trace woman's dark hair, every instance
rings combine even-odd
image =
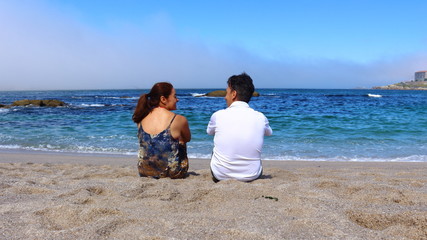
[[[234,75],[229,78],[227,82],[227,83],[229,87],[237,92],[237,98],[239,101],[243,101],[247,103],[249,102],[253,94],[255,89],[253,83],[253,82],[250,76],[244,72],[245,73],[243,73],[239,75]]]
[[[171,83],[165,82],[160,82],[155,84],[154,85],[149,92],[150,93],[141,95],[136,106],[132,119],[137,124],[141,122],[152,110],[154,108],[159,106],[161,97],[162,95],[167,99],[172,92],[173,86]]]

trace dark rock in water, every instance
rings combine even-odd
[[[224,90],[218,90],[210,92],[206,94],[205,95],[205,96],[214,97],[225,97],[226,93],[226,91]]]
[[[62,101],[58,100],[42,100],[42,104],[44,104],[44,106],[51,107],[67,106],[66,105],[66,103]]]
[[[13,102],[11,106],[25,106],[30,105],[42,107],[55,107],[64,106],[67,104],[62,101],[58,100],[30,100],[26,99],[24,100],[20,100]]]
[[[9,106],[1,104],[0,103],[0,108],[7,108]]]
[[[214,97],[225,97],[226,93],[226,91],[224,90],[218,90],[210,92],[206,94],[205,95],[205,96]],[[260,95],[259,93],[255,91],[253,94],[253,97],[259,97]]]
[[[40,100],[30,100],[27,99],[23,100],[19,100],[12,103],[12,106],[24,106],[31,105],[40,106],[42,101]]]

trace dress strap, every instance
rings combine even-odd
[[[171,125],[177,115],[178,114],[175,114],[170,123],[168,127],[169,129]]]

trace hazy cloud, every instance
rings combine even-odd
[[[260,57],[238,46],[228,45],[208,45],[201,40],[184,38],[175,33],[173,24],[166,14],[154,14],[141,25],[130,23],[117,23],[107,32],[85,24],[72,16],[60,12],[45,5],[26,2],[25,6],[21,6],[17,3],[1,1],[0,6],[0,90],[53,89],[97,89],[120,88],[149,88],[156,81],[170,81],[178,88],[202,88],[225,87],[226,79],[231,75],[245,71],[253,77],[257,87],[294,88],[340,88],[369,87],[394,83],[412,79],[414,71],[427,69],[425,60],[427,56],[425,52],[362,64],[336,59],[299,59],[291,57],[273,60]]]

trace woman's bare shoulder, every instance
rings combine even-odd
[[[176,121],[180,123],[184,123],[188,122],[187,118],[184,116],[177,114],[175,120],[176,118]]]

